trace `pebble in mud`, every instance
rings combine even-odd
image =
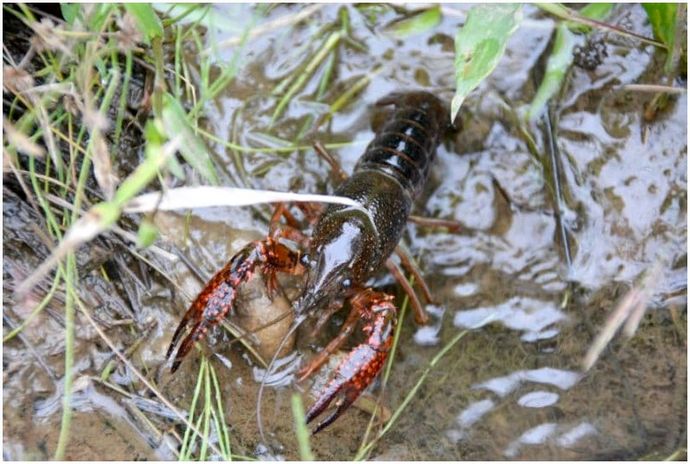
[[[253,346],[265,361],[269,362],[275,353],[294,320],[294,313],[290,302],[279,287],[272,299],[270,299],[262,276],[256,274],[247,282],[242,284],[238,289],[238,294],[235,306],[237,318],[232,318],[241,328],[251,333],[250,341],[257,341]],[[284,356],[291,352],[295,343],[295,333],[293,332],[282,348],[279,357]]]

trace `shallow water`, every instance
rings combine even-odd
[[[684,93],[651,123],[643,119],[643,106],[651,96],[620,89],[626,83],[657,82],[660,59],[649,46],[601,32],[593,33],[605,41],[608,54],[593,72],[573,67],[569,85],[554,113],[555,136],[560,158],[564,199],[560,214],[568,233],[572,260],[568,266],[547,178],[516,129],[510,111],[527,107],[534,93],[533,72],[546,48],[555,22],[529,6],[497,69],[463,105],[461,135],[441,148],[417,214],[460,221],[465,228],[455,233],[409,225],[404,240],[417,259],[436,300],[428,327],[417,327],[408,313],[402,330],[399,348],[382,403],[395,411],[442,347],[462,330],[469,333],[437,363],[397,422],[373,449],[370,458],[383,460],[616,459],[664,458],[686,445],[687,98]],[[309,40],[322,26],[338,21],[339,5],[324,5],[299,27],[276,27],[250,40],[239,57],[240,73],[219,99],[208,106],[207,129],[222,139],[257,147],[267,135],[302,144],[351,141],[350,146],[332,151],[349,172],[373,134],[370,124],[375,101],[393,90],[422,87],[450,100],[453,86],[453,37],[469,7],[443,4],[443,21],[431,31],[396,40],[384,34],[381,26],[400,16],[387,7],[347,7],[352,37],[365,48],[340,45],[334,76],[320,102],[316,102],[318,77],[308,80],[272,126],[271,117],[278,101],[271,89],[312,55],[324,39]],[[170,459],[174,457],[155,432],[133,416],[131,402],[141,411],[152,397],[126,367],[118,366],[112,381],[136,395],[128,400],[86,377],[100,374],[111,353],[86,323],[79,324],[75,368],[80,387],[75,398],[74,435],[67,455],[69,459]],[[61,411],[61,325],[47,315],[26,330],[28,343],[51,361],[42,368],[26,345],[15,340],[4,346],[4,456],[8,459],[45,459],[54,451]],[[94,277],[94,305],[104,303],[103,317],[132,318],[138,328],[150,323],[152,328],[133,359],[175,404],[186,410],[196,381],[199,353],[192,353],[173,378],[166,373],[164,354],[176,324],[200,284],[182,262],[174,264],[157,259],[177,288],[160,277],[124,276],[115,291]],[[249,457],[298,459],[290,401],[294,386],[267,390],[262,407],[266,441],[259,439],[255,410],[258,385],[252,360],[238,344],[228,347],[218,332],[208,342],[224,393],[234,452]],[[158,216],[165,246],[179,249],[208,276],[245,243],[266,233],[268,208],[218,208]],[[281,156],[270,151],[238,155],[222,146],[209,144],[226,184],[306,192],[332,191],[328,166],[311,150]],[[630,341],[618,335],[589,372],[583,372],[582,359],[619,299],[659,260],[662,271],[655,284],[647,313]],[[364,437],[370,415],[354,408],[311,442],[318,459],[352,459]],[[12,281],[15,266],[30,267],[43,258],[39,247],[14,257],[11,251],[33,240],[30,234],[11,235],[28,221],[4,211],[5,282]],[[209,35],[220,42],[240,35],[253,7],[225,5],[216,8],[228,26]],[[372,78],[361,93],[327,122],[298,140],[299,133],[328,111],[328,105],[366,74]],[[652,33],[640,6],[618,5],[608,20],[650,37]],[[307,357],[328,341],[328,335],[310,339],[306,330],[300,334],[300,354]],[[146,416],[163,430],[171,425],[170,412],[160,407]],[[277,6],[259,24],[299,11],[303,5]],[[112,335],[124,348],[140,337],[137,331],[114,330]],[[548,145],[547,132],[536,126],[531,130],[542,153]],[[388,276],[381,273],[375,283],[403,298]],[[222,59],[231,59],[235,47],[220,50]],[[343,315],[329,325],[325,332],[334,334]],[[5,195],[6,208],[15,201]]]

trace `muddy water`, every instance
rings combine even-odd
[[[442,347],[462,330],[468,334],[438,362],[395,425],[375,446],[369,458],[385,460],[614,459],[665,458],[686,444],[687,96],[679,96],[651,123],[641,116],[650,96],[621,89],[627,83],[658,82],[661,58],[635,41],[595,31],[608,51],[594,70],[575,68],[552,117],[564,195],[561,213],[572,257],[566,258],[547,177],[516,129],[511,111],[528,105],[534,93],[533,74],[542,63],[554,22],[528,7],[525,21],[515,33],[497,70],[465,103],[462,114],[464,132],[441,148],[417,214],[461,221],[465,228],[455,233],[409,225],[404,239],[420,264],[437,304],[428,308],[433,320],[427,327],[416,327],[409,314],[404,322],[397,357],[382,401],[387,408],[396,409]],[[444,4],[442,22],[431,31],[397,40],[383,33],[382,25],[400,16],[385,7],[347,7],[352,37],[361,47],[340,45],[332,80],[320,101],[316,100],[322,68],[300,91],[272,125],[270,120],[279,99],[270,91],[314,54],[324,39],[310,40],[326,24],[338,25],[339,5],[325,5],[297,27],[275,27],[251,39],[239,55],[239,76],[208,109],[207,129],[221,138],[257,148],[269,135],[300,144],[352,141],[351,145],[332,151],[349,171],[373,134],[370,125],[375,100],[395,89],[426,88],[449,100],[453,83],[452,40],[469,7]],[[126,367],[118,366],[111,380],[133,395],[129,399],[93,381],[111,357],[108,350],[84,321],[79,321],[75,368],[80,379],[75,397],[74,437],[66,455],[71,459],[173,459],[166,442],[132,412],[152,397]],[[135,342],[148,322],[152,328],[131,359],[176,405],[187,409],[196,379],[199,353],[192,353],[173,378],[166,373],[163,357],[176,323],[200,285],[185,264],[156,259],[175,285],[159,277],[145,278],[133,263],[134,277],[122,274],[115,292],[92,275],[96,306],[105,299],[104,319],[131,319],[136,330],[113,329],[111,333],[123,349]],[[24,340],[4,345],[5,458],[40,459],[52,455],[59,429],[61,389],[60,298],[49,313],[27,329]],[[233,452],[254,458],[298,458],[290,401],[293,386],[267,390],[261,407],[266,439],[260,439],[255,412],[257,392],[256,363],[239,344],[227,345],[227,335],[217,332],[206,343],[224,389]],[[218,208],[159,216],[163,247],[184,253],[207,276],[244,244],[266,232],[266,208]],[[329,168],[312,150],[279,155],[269,150],[244,155],[214,144],[209,145],[227,184],[308,192],[330,191]],[[618,301],[658,261],[661,267],[646,315],[630,341],[617,336],[592,369],[583,373],[582,359]],[[318,459],[352,459],[363,440],[370,414],[354,409],[311,441]],[[3,267],[7,283],[44,257],[30,234],[10,234],[32,220],[5,212],[5,257],[9,247],[26,250]],[[220,41],[240,35],[254,8],[227,4],[217,10],[227,22],[211,36]],[[651,31],[640,6],[617,6],[609,21],[651,37]],[[308,131],[342,93],[367,74],[372,78],[352,102],[312,132]],[[308,358],[333,335],[344,316],[337,316],[320,337],[299,334],[299,354]],[[162,432],[175,422],[165,407],[145,414]],[[298,12],[304,6],[279,6],[257,19],[258,24]],[[536,124],[532,129],[539,150],[547,154],[548,132]],[[401,296],[389,277],[381,273],[374,284]],[[20,315],[22,308],[6,296],[4,303]],[[42,366],[27,345],[49,358]],[[224,60],[232,58],[235,47],[219,50]]]

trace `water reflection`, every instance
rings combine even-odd
[[[487,413],[495,407],[494,401],[488,399],[477,401],[472,403],[458,415],[456,422],[460,429],[452,428],[446,432],[447,437],[453,442],[455,443],[467,437],[468,429],[483,417]]]
[[[517,402],[520,406],[532,408],[540,408],[550,406],[554,404],[558,401],[559,397],[557,393],[545,391],[535,391],[526,394],[519,398]]]
[[[518,438],[507,446],[503,453],[508,458],[517,458],[524,445],[539,445],[549,443],[565,448],[571,447],[584,437],[596,433],[595,427],[587,422],[583,422],[575,426],[571,427],[554,423],[544,423],[527,430]]]
[[[506,376],[494,378],[477,384],[472,387],[474,389],[482,389],[490,391],[501,397],[503,397],[519,388],[521,384],[527,382],[540,383],[554,386],[563,390],[567,390],[576,384],[581,377],[580,373],[573,371],[545,367],[540,369],[528,370],[522,370],[514,372]]]
[[[491,307],[486,307],[457,311],[454,318],[454,325],[459,328],[468,328],[475,329],[492,322],[498,321],[509,328],[523,332],[521,339],[529,342],[553,337],[558,334],[557,328],[550,326],[568,318],[554,303],[525,297],[515,297],[499,305]]]

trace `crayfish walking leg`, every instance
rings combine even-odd
[[[393,296],[367,289],[358,294],[350,300],[354,310],[358,311],[364,323],[363,331],[368,335],[365,342],[355,347],[337,368],[335,373],[322,393],[308,411],[305,422],[309,423],[322,413],[337,396],[336,409],[313,430],[314,435],[336,420],[360,395],[375,379],[385,362],[393,340],[393,333],[397,320],[397,311],[392,302]]]

